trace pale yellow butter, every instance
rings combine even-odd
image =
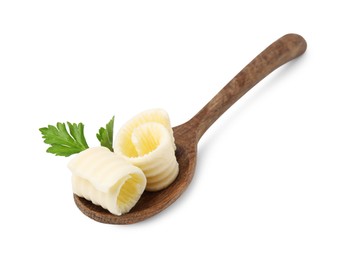
[[[79,196],[91,201],[96,205],[99,205],[116,215],[120,215],[129,212],[132,207],[136,204],[143,192],[146,186],[146,178],[141,169],[131,164],[122,157],[111,152],[108,148],[102,147],[94,147],[86,150],[78,154],[69,162],[68,167],[72,173],[72,188],[74,193]]]
[[[165,188],[171,184],[176,178],[179,171],[179,167],[175,155],[176,145],[175,147],[173,132],[168,114],[163,109],[151,109],[143,112],[137,115],[127,122],[119,131],[114,141],[114,152],[123,156],[132,164],[142,169],[147,179],[147,183],[146,190],[151,191],[157,191]]]

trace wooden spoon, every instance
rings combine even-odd
[[[255,85],[273,71],[282,65],[304,53],[307,46],[306,42],[303,37],[296,34],[288,34],[275,41],[254,59],[242,70],[208,103],[191,119],[185,123],[173,128],[176,146],[177,146],[176,155],[179,165],[179,174],[177,178],[170,186],[163,190],[156,192],[144,192],[141,198],[135,206],[129,213],[119,216],[114,215],[84,199],[75,195],[74,196],[75,203],[82,212],[89,217],[99,222],[111,224],[132,224],[146,219],[160,212],[172,204],[186,189],[190,183],[194,175],[197,155],[197,145],[201,137],[206,131],[226,110]]]

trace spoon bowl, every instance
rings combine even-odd
[[[114,224],[130,224],[142,221],[143,220],[158,213],[173,203],[185,190],[193,178],[196,161],[196,157],[192,156],[192,154],[187,153],[185,149],[177,144],[176,156],[179,164],[179,169],[187,169],[183,171],[180,171],[175,181],[165,189],[159,191],[151,192],[145,191],[136,205],[132,208],[130,212],[120,216],[114,215],[108,211],[99,206],[98,206],[87,200],[74,194],[75,203],[82,212],[89,217],[101,223]]]
[[[178,199],[188,186],[193,178],[195,171],[197,155],[197,146],[200,139],[209,127],[231,106],[245,94],[249,90],[273,71],[282,65],[299,56],[305,52],[307,45],[303,37],[296,34],[286,34],[270,45],[256,57],[246,66],[200,110],[197,114],[184,124],[174,127],[173,130],[175,141],[177,147],[176,154],[177,160],[179,164],[179,173],[175,181],[169,186],[161,191],[153,192],[145,191],[136,205],[132,208],[130,212],[120,216],[114,215],[101,207],[93,204],[89,201],[74,194],[74,200],[78,208],[87,216],[101,223],[114,224],[130,224],[142,221],[160,212],[169,206]]]

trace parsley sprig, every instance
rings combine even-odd
[[[112,152],[113,150],[113,137],[114,119],[114,115],[112,118],[106,126],[106,128],[101,127],[96,135],[97,138],[100,142],[101,146],[103,146],[109,148]]]
[[[84,135],[84,126],[81,122],[77,124],[68,122],[66,124],[58,122],[56,126],[50,125],[40,128],[39,130],[41,133],[45,143],[51,145],[46,151],[53,154],[66,157],[80,152],[89,148]],[[104,146],[108,148],[112,151],[114,116],[106,126],[106,128],[100,128],[99,133],[96,135],[102,146]]]

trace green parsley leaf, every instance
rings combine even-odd
[[[68,131],[65,123],[59,123],[55,126],[51,125],[38,129],[41,133],[45,143],[49,144],[51,146],[47,150],[48,153],[54,154],[58,156],[69,156],[80,152],[88,148],[88,145],[85,139],[84,132],[84,126],[81,122],[79,124],[67,122]]]
[[[113,116],[106,126],[106,128],[101,127],[96,135],[97,138],[100,142],[101,146],[107,147],[109,150],[113,152],[113,136],[114,120],[114,116]]]

